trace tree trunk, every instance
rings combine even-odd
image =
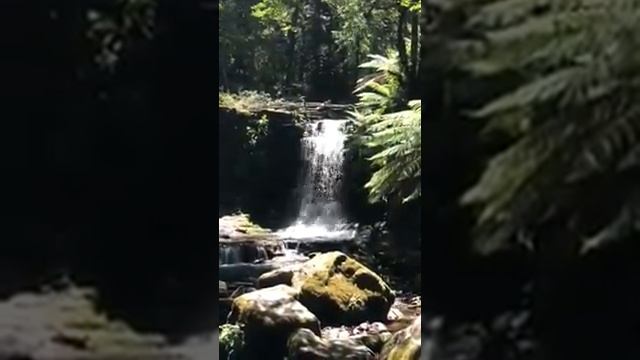
[[[419,33],[420,29],[419,22],[419,14],[413,13],[411,16],[411,31],[412,29],[411,37],[410,60],[410,66],[408,79],[409,89],[410,98],[415,98],[417,94],[416,89],[417,78],[418,74],[417,72],[419,60],[418,56],[419,54],[418,50],[419,46]]]
[[[292,15],[292,25],[291,29],[287,33],[288,46],[287,51],[287,57],[288,61],[287,72],[285,83],[286,88],[290,88],[295,81],[296,69],[296,58],[295,54],[296,42],[296,35],[294,30],[298,25],[299,10],[299,6],[296,6]]]
[[[400,66],[402,71],[407,75],[409,68],[407,51],[404,38],[405,36],[404,32],[406,23],[407,13],[408,9],[402,6],[403,5],[398,5],[399,12],[400,12],[398,20],[397,29],[397,35],[396,44],[398,51],[400,62]]]

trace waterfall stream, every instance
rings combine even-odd
[[[305,164],[301,178],[301,192],[299,213],[295,222],[287,228],[279,232],[282,237],[287,239],[332,238],[353,238],[354,232],[344,218],[339,197],[341,182],[343,173],[344,151],[344,146],[346,138],[345,130],[346,120],[326,120],[314,121],[307,124],[306,133],[302,141],[302,153],[304,157]]]

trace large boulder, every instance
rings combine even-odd
[[[297,299],[316,315],[325,325],[342,324],[357,324],[368,321],[384,321],[394,299],[393,291],[379,276],[357,261],[341,252],[335,251],[317,255],[310,260],[299,266],[288,267],[263,274],[258,279],[258,286],[272,286],[277,283],[290,285],[298,291]]]
[[[300,329],[291,335],[287,343],[289,360],[374,360],[376,357],[372,350],[357,341],[351,340],[329,340],[320,338],[308,329]]]
[[[228,318],[228,322],[242,325],[245,336],[246,348],[263,358],[281,359],[285,354],[287,340],[292,333],[301,328],[306,328],[316,334],[320,334],[320,324],[315,315],[299,302],[295,298],[298,292],[294,289],[285,285],[280,285],[273,287],[259,290],[241,295],[233,300],[231,312]]]
[[[421,315],[413,321],[411,325],[402,330],[395,333],[392,337],[385,345],[382,350],[379,358],[382,360],[419,360],[421,353],[421,338],[422,334],[421,321]]]

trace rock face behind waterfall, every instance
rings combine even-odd
[[[299,301],[311,311],[322,321],[323,325],[342,324],[356,324],[367,321],[385,320],[394,298],[391,288],[376,274],[352,258],[338,251],[318,255],[301,265],[273,271],[262,275],[258,281],[259,286],[271,286],[279,283],[290,285],[299,292],[298,297]]]
[[[295,215],[290,208],[291,189],[295,188],[298,175],[302,166],[300,144],[304,131],[302,127],[297,125],[293,114],[275,112],[248,114],[241,114],[222,107],[219,112],[218,126],[218,170],[219,189],[225,189],[219,192],[219,216],[231,214],[239,209],[251,214],[254,219],[270,227],[284,226]],[[264,114],[268,119],[266,134],[257,139],[254,146],[249,146],[252,140],[248,128],[255,129]]]

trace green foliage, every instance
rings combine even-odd
[[[125,53],[137,43],[152,38],[155,24],[155,16],[156,0],[115,0],[110,3],[104,3],[104,7],[91,7],[86,14],[89,27],[86,33],[96,48],[94,59],[100,68],[112,72]]]
[[[369,55],[370,61],[361,64],[360,68],[369,70],[372,72],[359,79],[355,91],[359,99],[358,106],[359,110],[365,112],[365,114],[374,113],[381,114],[393,110],[400,104],[404,102],[401,84],[404,76],[400,68],[397,52],[389,51],[388,56],[374,55]]]
[[[268,131],[268,117],[263,113],[259,119],[254,120],[258,113],[266,110],[278,102],[272,99],[268,94],[251,91],[243,91],[239,93],[219,92],[219,108],[235,111],[237,113],[250,118],[250,120],[245,128],[248,140],[247,143],[250,149],[255,148],[259,141],[267,135]]]
[[[389,0],[372,1],[368,0],[325,0],[335,14],[339,27],[332,33],[340,49],[346,49],[350,54],[347,60],[350,63],[359,62],[366,54],[384,51],[393,45],[394,41],[395,24],[398,20],[398,11],[393,7],[394,2]]]
[[[236,93],[232,93],[223,91],[219,93],[219,108],[233,110],[240,114],[247,115],[251,115],[266,109],[276,101],[269,96],[270,95],[261,92],[251,91],[243,91]]]
[[[220,86],[226,90],[254,89],[273,93],[312,96],[315,88],[324,86],[326,91],[336,92],[337,82],[341,81],[345,97],[359,75],[360,70],[357,66],[369,53],[384,53],[387,49],[400,46],[398,31],[402,29],[404,38],[408,29],[417,34],[412,16],[400,17],[408,8],[413,15],[420,8],[420,1],[404,0],[400,3],[396,0],[222,0],[220,4],[219,38],[220,56]],[[321,85],[328,77],[334,80]]]
[[[239,358],[239,354],[244,346],[244,334],[242,330],[239,326],[230,324],[224,324],[219,327],[219,344],[221,355],[226,355],[225,360],[235,359]]]
[[[468,29],[483,36],[474,46],[481,51],[460,65],[473,77],[511,76],[516,86],[503,89],[503,93],[470,115],[486,121],[486,133],[504,133],[511,137],[511,145],[493,157],[478,182],[461,198],[464,204],[476,206],[480,210],[476,230],[479,250],[488,252],[504,247],[552,217],[562,216],[569,219],[567,226],[590,244],[603,243],[626,215],[628,229],[634,221],[636,197],[620,202],[612,213],[603,214],[597,226],[585,219],[585,213],[591,210],[580,204],[599,195],[589,190],[594,182],[603,182],[631,193],[638,192],[637,182],[629,178],[637,166],[640,132],[640,103],[637,95],[640,82],[640,57],[636,51],[640,43],[640,2],[624,0],[595,0],[526,2],[521,0],[486,1],[468,21]]]
[[[369,181],[365,186],[370,191],[370,200],[374,202],[381,201],[394,194],[401,196],[405,202],[418,198],[421,194],[421,100],[412,100],[409,104],[410,109],[381,115],[378,121],[368,124],[369,135],[366,146],[377,150],[376,154],[369,158],[376,170]]]
[[[261,20],[252,15],[252,7],[260,5],[254,0],[225,0],[221,2],[222,10],[219,15],[219,85],[226,90],[239,91],[249,89],[271,92],[280,80],[280,74],[286,73],[285,68],[287,62],[283,52],[281,42],[282,34],[278,31],[273,31],[273,22],[267,16],[276,16],[275,12],[263,12]],[[261,15],[259,6],[256,14]]]
[[[290,30],[295,31],[293,27],[293,4],[291,1],[283,0],[262,0],[251,8],[251,15],[257,19],[263,24],[267,26],[276,25],[277,29],[283,32],[290,31]]]
[[[262,115],[262,117],[258,120],[251,126],[247,126],[246,130],[249,138],[249,142],[250,146],[255,146],[260,139],[266,136],[268,128],[268,120],[266,115]]]
[[[375,170],[370,180],[364,185],[369,192],[369,201],[374,202],[385,200],[390,196],[401,196],[404,202],[419,198],[421,189],[420,176],[421,170],[421,100],[410,101],[408,110],[394,111],[402,99],[401,79],[403,75],[399,67],[397,53],[390,52],[389,56],[369,55],[371,60],[361,65],[362,68],[373,70],[373,73],[360,79],[356,91],[359,98],[358,111],[351,113],[357,124],[357,143],[372,151],[373,155],[368,159]]]
[[[400,5],[409,9],[410,11],[415,12],[420,12],[422,7],[421,0],[400,0]]]

